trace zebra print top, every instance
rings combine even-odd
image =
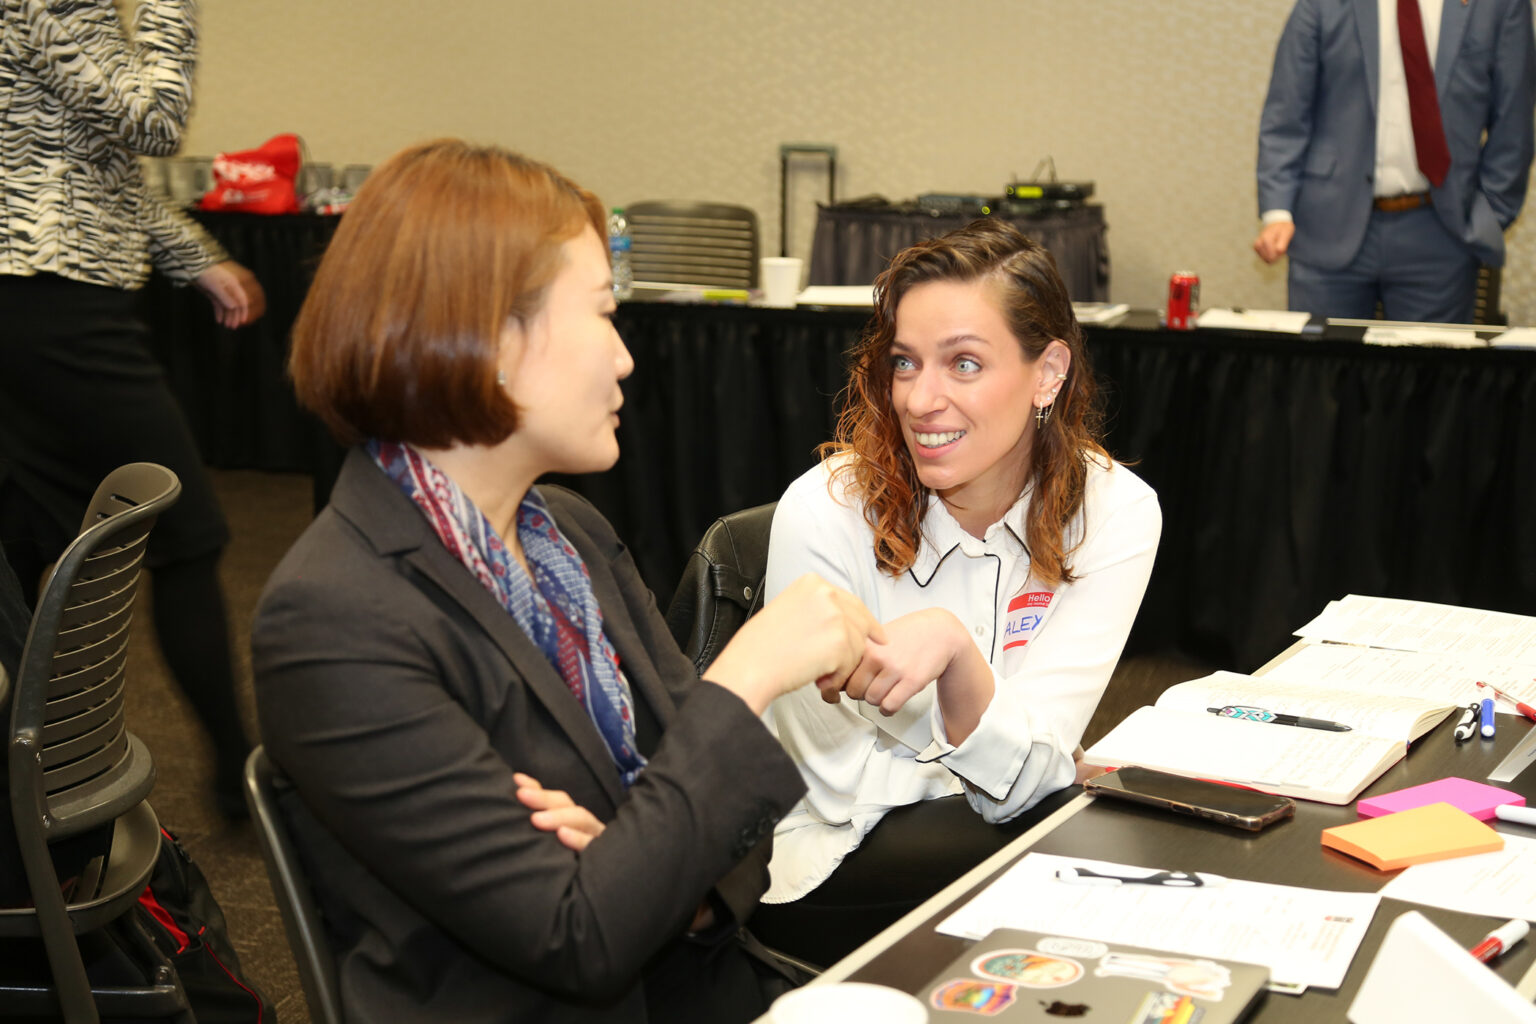
[[[136,155],[166,155],[176,152],[188,114],[196,51],[195,0],[142,0],[128,35],[112,0],[0,0],[0,251],[0,274],[24,276],[51,273],[82,282],[130,290],[143,286],[152,264],[173,280],[183,284],[229,256],[199,226],[145,189]]]

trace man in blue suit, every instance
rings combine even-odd
[[[1478,264],[1503,265],[1504,233],[1524,203],[1536,128],[1536,57],[1531,0],[1298,0],[1282,33],[1261,121],[1257,176],[1259,205],[1264,225],[1253,247],[1269,263],[1289,254],[1289,307],[1331,317],[1372,318],[1378,299],[1388,320],[1471,322]]]

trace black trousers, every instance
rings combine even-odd
[[[34,587],[39,569],[51,562],[77,534],[86,504],[103,478],[118,466],[135,461],[159,462],[177,474],[183,487],[178,501],[157,520],[146,556],[150,568],[219,551],[229,535],[195,441],[159,366],[146,348],[147,327],[139,315],[137,293],[72,281],[53,275],[0,277],[0,476],[0,536],[25,587]]]
[[[0,541],[30,600],[42,573],[77,535],[88,500],[109,472],[132,461],[156,462],[174,471],[181,483],[180,497],[158,519],[148,543],[146,562],[152,573],[154,616],[161,647],[172,673],[213,741],[220,803],[226,813],[241,814],[240,767],[249,748],[237,710],[225,607],[217,573],[217,558],[229,532],[193,436],[159,366],[146,347],[147,328],[138,312],[138,294],[43,274],[31,277],[0,275]]]
[[[755,934],[769,947],[823,968],[835,963],[1076,796],[1081,790],[1076,785],[1051,795],[1007,824],[988,824],[958,795],[892,809],[822,884],[801,899],[783,904],[760,904],[749,924]]]

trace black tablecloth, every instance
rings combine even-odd
[[[1252,670],[1289,642],[1291,629],[1349,591],[1536,613],[1536,381],[1536,352],[1384,347],[1256,333],[1163,331],[1147,316],[1142,325],[1088,328],[1089,357],[1106,390],[1108,448],[1158,491],[1165,525],[1154,574],[1130,643],[1133,651],[1176,650],[1240,670]],[[715,515],[775,499],[789,480],[814,463],[816,445],[831,435],[845,352],[865,320],[862,313],[625,305],[618,322],[638,365],[625,390],[620,462],[611,472],[568,482],[597,502],[629,541],[646,578],[665,602],[689,550]]]
[[[319,421],[299,408],[285,374],[289,334],[315,268],[340,218],[320,215],[265,216],[241,213],[196,211],[193,215],[227,248],[233,258],[254,272],[266,294],[267,312],[258,322],[237,331],[224,330],[214,321],[209,301],[193,288],[176,288],[156,274],[145,288],[145,313],[151,324],[152,343],[199,441],[205,459],[211,466],[309,472],[328,441]]]
[[[969,215],[936,216],[917,208],[846,205],[819,206],[808,278],[810,285],[869,285],[895,254],[913,244],[964,225],[972,219]],[[1084,205],[1075,208],[1031,214],[999,213],[993,216],[1008,221],[1051,252],[1072,298],[1077,301],[1105,301],[1109,299],[1110,258],[1102,206]]]
[[[1228,667],[1251,670],[1287,643],[1289,630],[1347,591],[1536,613],[1536,351],[1388,348],[1258,333],[1162,331],[1151,317],[1131,317],[1119,327],[1089,327],[1089,353],[1108,392],[1108,446],[1159,492],[1165,523],[1156,569],[1132,639],[1131,650],[1178,650]],[[616,318],[638,364],[624,387],[620,462],[608,473],[568,480],[613,520],[664,605],[688,553],[714,516],[777,498],[786,483],[814,462],[816,445],[831,434],[845,353],[866,319],[864,311],[779,310],[628,303]],[[259,327],[230,333],[214,327],[201,295],[160,287],[151,305],[162,355],[212,465],[316,472],[318,497],[327,492],[338,451],[295,406],[282,372],[288,328],[314,253],[330,232],[329,220],[205,214],[209,225],[269,288],[270,313]]]

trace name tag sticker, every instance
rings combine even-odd
[[[1021,593],[1009,601],[1004,629],[1004,651],[1026,645],[1041,625],[1054,595],[1047,590]]]

